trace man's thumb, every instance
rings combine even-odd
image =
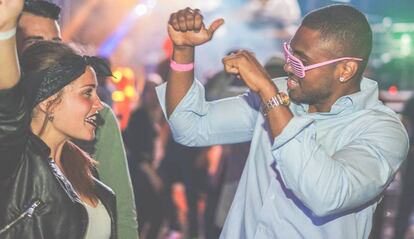
[[[210,33],[211,37],[217,29],[222,25],[224,24],[224,19],[222,18],[218,19],[216,19],[210,26],[208,29],[208,32]]]

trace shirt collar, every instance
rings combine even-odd
[[[340,97],[332,106],[330,112],[312,113],[308,115],[317,115],[324,116],[333,115],[337,115],[345,111],[348,112],[352,112],[367,108],[377,103],[378,103],[378,86],[377,82],[370,79],[364,77],[361,81],[360,90],[358,92]],[[293,104],[293,109],[301,115],[307,114],[309,106],[306,104]]]

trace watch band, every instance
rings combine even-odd
[[[262,112],[265,117],[267,116],[269,111],[281,105],[283,105],[287,106],[290,104],[290,100],[288,95],[286,93],[282,92],[278,92],[277,94],[264,103],[262,108]]]

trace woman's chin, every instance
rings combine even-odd
[[[92,141],[94,140],[96,135],[95,136],[95,132],[93,132],[87,135],[84,135],[76,137],[73,137],[74,139],[84,141]]]

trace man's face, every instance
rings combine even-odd
[[[45,40],[48,41],[61,41],[61,35],[60,28],[56,20],[39,16],[24,12],[21,16],[19,20],[17,34],[17,47],[19,54],[23,51],[29,46],[39,41]]]
[[[324,105],[333,103],[335,97],[335,69],[337,64],[332,64],[309,70],[305,72],[305,77],[301,78],[294,75],[291,67],[289,64],[285,64],[285,70],[288,74],[288,85],[289,95],[292,101],[296,103],[303,103],[311,105]],[[301,26],[292,39],[290,43],[290,50],[293,55],[300,59],[305,66],[318,63],[329,60],[334,58],[335,48],[334,44],[321,40],[319,32],[306,27]]]

